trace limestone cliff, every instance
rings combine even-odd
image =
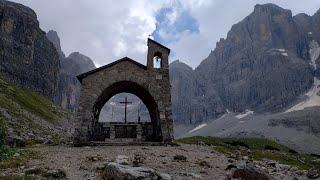
[[[58,77],[60,65],[58,54],[53,44],[46,38],[46,34],[40,29],[36,14],[33,10],[23,5],[3,0],[1,0],[0,3],[0,72],[20,86],[28,88],[41,94],[46,96],[52,100],[56,100]]]
[[[76,77],[78,75],[93,69],[95,68],[95,66],[90,58],[77,52],[75,52],[70,54],[67,58],[61,61],[61,66],[59,84],[59,89],[61,93],[61,105],[62,107],[71,111],[77,111],[80,95],[80,84]]]
[[[313,75],[318,73],[319,69],[315,68],[319,63],[319,59],[316,51],[319,46],[320,36],[318,31],[320,24],[320,10],[312,17],[302,14],[293,17],[290,10],[286,10],[273,4],[266,4],[264,5],[256,5],[254,11],[239,23],[232,26],[231,30],[229,31],[226,39],[221,39],[217,44],[215,50],[211,52],[207,58],[203,60],[199,66],[193,71],[189,69],[185,70],[180,69],[174,65],[171,66],[171,81],[173,88],[172,97],[185,101],[177,103],[173,101],[174,106],[173,111],[176,123],[181,124],[189,122],[193,123],[198,123],[214,119],[223,115],[227,111],[241,112],[247,109],[259,112],[272,112],[284,110],[297,100],[298,97],[308,91],[312,86],[314,79]],[[312,59],[309,51],[315,51]],[[182,91],[177,91],[177,89],[185,89]],[[181,77],[174,75],[179,73]]]
[[[48,39],[54,44],[59,54],[60,60],[61,68],[59,72],[59,77],[57,97],[58,97],[61,107],[69,110],[73,112],[77,110],[80,94],[80,84],[77,79],[76,76],[83,73],[95,68],[93,61],[88,57],[78,52],[72,52],[67,58],[61,49],[60,40],[58,33],[52,30],[47,33]]]

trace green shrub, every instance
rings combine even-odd
[[[297,151],[290,149],[288,152],[292,154],[299,154]]]
[[[267,150],[276,151],[280,151],[280,149],[269,145],[267,145],[267,147],[266,145],[264,149]]]
[[[0,128],[0,148],[4,145],[6,134],[4,129]]]
[[[320,155],[312,153],[310,155],[314,157],[320,158]]]
[[[248,149],[250,149],[249,145],[246,144],[246,143],[239,141],[233,141],[229,142],[223,142],[232,146],[237,146],[235,147],[239,146],[244,147]]]

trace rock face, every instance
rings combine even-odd
[[[60,40],[58,36],[57,32],[51,30],[47,34],[48,39],[54,44],[59,54],[60,61],[61,67],[59,74],[58,90],[57,95],[59,101],[62,107],[71,111],[76,111],[78,107],[80,94],[80,84],[76,77],[78,75],[96,68],[92,60],[88,57],[78,52],[72,52],[67,58],[61,49]]]
[[[237,24],[233,25],[228,34],[226,39],[222,39],[216,44],[216,49],[209,54],[194,71],[184,65],[174,62],[171,66],[172,97],[181,100],[176,102],[173,99],[173,112],[176,124],[191,123],[195,124],[214,119],[223,115],[227,111],[241,112],[248,109],[258,112],[273,112],[283,110],[292,104],[301,95],[308,91],[312,86],[314,79],[313,74],[320,76],[316,67],[320,62],[317,56],[320,38],[320,34],[316,31],[320,25],[320,11],[311,17],[302,13],[292,18],[291,11],[283,9],[273,4],[255,5],[254,12]]]
[[[62,107],[71,111],[76,111],[78,107],[80,95],[80,84],[76,77],[78,75],[82,73],[86,72],[90,70],[95,69],[95,66],[90,58],[77,52],[75,52],[70,54],[67,58],[61,61],[61,67],[59,79],[59,89],[60,93],[59,94],[61,97],[61,105]]]
[[[194,72],[191,67],[177,60],[170,64],[169,68],[170,72],[170,78],[171,88],[172,100],[173,118],[180,123],[185,124],[191,124],[195,122],[195,118],[199,116],[199,112],[195,111],[199,104],[190,97],[194,97],[197,89],[194,74]],[[191,110],[194,112],[190,114]]]
[[[61,48],[60,41],[60,39],[56,31],[50,30],[46,35],[49,40],[53,43],[56,48],[56,49],[59,54],[59,59],[61,60],[66,58],[64,53],[63,52]]]
[[[0,72],[6,75],[6,77],[23,87],[25,87],[37,92],[51,99],[56,101],[57,88],[59,69],[60,67],[58,54],[54,46],[46,37],[45,33],[40,29],[36,14],[33,10],[23,5],[2,0],[0,3]]]

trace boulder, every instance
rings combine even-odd
[[[154,169],[147,167],[135,167],[131,166],[129,160],[128,156],[122,155],[118,155],[115,161],[116,162],[112,162],[108,163],[102,171],[101,175],[102,179],[107,180],[170,180],[171,176],[167,174],[157,173]]]
[[[6,139],[6,143],[5,144],[11,147],[25,147],[26,145],[26,144],[25,140],[19,137],[12,137],[8,136]]]
[[[115,162],[110,162],[105,168],[103,172],[102,178],[106,180],[138,180],[143,179],[158,180],[163,179],[160,174],[159,174],[153,169],[146,167],[131,167],[133,166],[119,164]]]
[[[271,180],[271,177],[263,171],[257,168],[256,168],[249,166],[243,166],[245,167],[238,168],[233,171],[232,176],[234,178],[236,178],[244,180]]]

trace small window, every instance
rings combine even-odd
[[[153,67],[156,68],[161,68],[162,63],[161,60],[162,62],[162,57],[161,53],[157,52],[157,54],[156,52],[153,58]]]

